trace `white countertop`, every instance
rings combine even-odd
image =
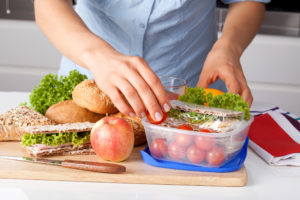
[[[52,181],[17,180],[5,179],[0,179],[0,199],[19,200],[31,200],[70,199],[74,200],[85,199],[91,200],[95,199],[116,200],[131,200],[135,199],[150,200],[170,199],[174,200],[185,199],[198,199],[202,198],[211,200],[242,199],[256,200],[263,199],[281,200],[285,198],[294,199],[300,199],[300,167],[280,166],[270,166],[267,164],[250,149],[249,149],[245,164],[248,174],[248,184],[244,187],[218,187],[196,186],[151,185],[141,184],[127,184],[105,183],[74,182]],[[0,114],[14,106],[16,106],[28,99],[28,93],[12,92],[0,92]]]

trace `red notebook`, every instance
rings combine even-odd
[[[281,113],[277,111],[270,111],[266,113],[256,116],[250,128],[249,133],[249,140],[250,138],[249,146],[258,154],[268,163],[274,165],[291,165],[300,166],[300,123],[295,119],[286,114]]]

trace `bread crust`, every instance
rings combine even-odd
[[[134,132],[134,137],[135,141],[134,142],[134,146],[138,146],[146,143],[146,137],[144,128],[141,122],[141,118],[137,117],[132,117],[125,115],[124,114],[119,112],[119,113],[114,114],[111,116],[118,117],[125,119],[132,127]]]
[[[118,110],[114,105],[109,97],[98,88],[94,79],[89,79],[83,81],[76,86],[73,91],[72,94],[73,101],[79,106],[87,109],[93,112],[101,114],[112,114],[118,112]]]
[[[19,106],[11,109],[5,113],[1,114],[0,117],[0,141],[20,141],[21,138],[24,132],[23,128],[26,127],[31,126],[44,125],[48,125],[55,124],[55,122],[51,120],[39,113],[31,109],[27,106]]]
[[[86,155],[95,154],[95,153],[90,143],[82,145],[76,147],[72,146],[64,146],[60,148],[55,148],[45,149],[43,150],[41,149],[38,151],[37,152],[33,146],[24,147],[29,155],[35,157],[57,156],[72,155]]]
[[[105,116],[105,115],[100,114],[92,112],[85,108],[79,106],[72,100],[66,100],[53,105],[48,108],[45,114],[45,116],[59,124],[71,123],[84,122],[92,122],[92,123],[96,122]]]
[[[24,133],[24,131],[19,127],[11,125],[3,126],[5,125],[0,125],[0,141],[20,141],[20,139]]]
[[[91,131],[95,123],[85,122],[79,122],[77,123],[58,124],[53,125],[49,125],[33,126],[24,127],[21,129],[23,129],[25,133],[34,134],[44,134],[59,133],[78,132],[82,132]]]

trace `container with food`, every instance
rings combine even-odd
[[[164,122],[160,124],[154,124],[146,118],[142,119],[146,134],[148,144],[152,157],[158,160],[168,161],[205,167],[220,167],[224,165],[235,158],[241,150],[247,138],[249,128],[254,118],[248,115],[248,109],[226,109],[218,107],[211,107],[194,103],[175,100],[170,101],[172,108]],[[225,94],[222,98],[227,100],[236,98],[236,96],[232,97],[232,94]],[[190,91],[187,95],[192,95]],[[209,103],[213,104],[213,100]]]

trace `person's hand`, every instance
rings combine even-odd
[[[164,112],[168,112],[170,109],[169,101],[164,88],[160,80],[151,69],[143,58],[134,56],[128,56],[120,53],[112,49],[108,51],[103,52],[103,48],[101,52],[95,52],[90,54],[84,58],[89,69],[92,73],[97,84],[100,89],[109,96],[114,104],[118,109],[118,110],[126,115],[132,116],[137,115],[141,117],[145,116],[147,111],[150,113],[151,117],[157,121],[161,121]]]
[[[200,86],[206,88],[212,83],[213,83],[219,78],[224,81],[230,93],[235,93],[241,95],[244,100],[251,106],[253,99],[250,89],[248,85],[241,66],[239,54],[232,48],[230,48],[230,45],[226,46],[227,45],[215,45],[209,53],[204,64],[197,86]]]

